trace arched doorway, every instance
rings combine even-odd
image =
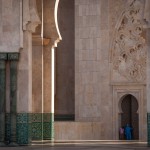
[[[139,138],[139,116],[137,110],[138,112],[138,102],[137,100],[133,95],[129,94],[125,96],[121,99],[120,107],[121,106],[122,113],[121,114],[120,124],[121,126],[125,126],[127,124],[131,125],[133,129],[132,134],[132,139],[134,140],[138,140]]]

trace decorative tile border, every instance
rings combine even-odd
[[[150,146],[150,113],[147,113],[147,131],[148,137],[147,138],[148,146]]]

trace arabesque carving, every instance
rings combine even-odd
[[[113,44],[112,52],[113,62],[113,69],[118,72],[121,76],[123,76],[129,81],[144,81],[146,77],[146,55],[145,40],[143,36],[144,35],[143,28],[142,20],[143,6],[139,0],[134,0],[124,12],[122,15],[119,25],[118,25]]]

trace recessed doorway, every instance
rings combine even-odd
[[[133,95],[129,94],[124,96],[123,97],[121,100],[120,106],[121,106],[122,113],[120,115],[120,125],[122,126],[126,126],[124,125],[128,124],[133,128],[132,133],[132,140],[138,140],[139,138],[139,122],[138,107],[139,107],[137,99],[133,96]]]

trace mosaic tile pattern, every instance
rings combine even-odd
[[[30,131],[31,133],[30,125],[31,127],[31,122],[30,117],[31,119],[30,115],[32,114],[24,113],[18,113],[17,116],[17,143],[20,145],[27,145],[31,143],[31,136]]]
[[[44,113],[43,116],[43,139],[46,140],[50,140],[54,138],[54,126],[53,128],[54,124],[54,114],[48,113]]]
[[[31,130],[32,134],[31,132],[32,138],[32,140],[42,140],[42,114],[40,113],[33,113],[32,116],[32,128],[31,126],[32,130],[31,128],[32,132]]]
[[[149,147],[150,145],[150,113],[147,113],[147,126],[148,136],[147,140]]]
[[[31,140],[50,140],[54,138],[54,114],[48,113],[44,113],[42,116],[42,113],[36,113],[32,114],[26,113],[18,113],[17,116],[17,123],[16,127],[17,131],[17,143],[20,145],[29,145],[31,142]],[[5,136],[5,140],[8,144],[10,140],[10,132],[11,128],[10,119],[10,113],[7,113],[5,117],[6,122],[5,123],[5,131],[6,129]]]

